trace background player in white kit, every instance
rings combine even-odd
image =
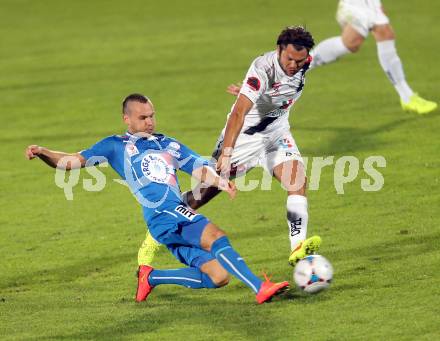
[[[277,50],[265,54],[255,59],[249,68],[237,99],[228,117],[226,125],[219,138],[213,156],[217,161],[217,170],[225,177],[242,175],[256,166],[262,166],[274,176],[288,192],[286,208],[291,249],[289,263],[294,266],[298,260],[316,251],[321,243],[321,238],[316,236],[306,239],[308,219],[307,199],[305,195],[306,185],[305,171],[302,158],[290,131],[289,118],[290,107],[300,98],[304,85],[306,72],[309,68],[311,60],[309,52],[314,45],[312,35],[302,27],[289,27],[282,31],[277,40]],[[199,208],[220,192],[215,187],[197,188],[191,192],[184,193],[184,201],[194,209]],[[148,236],[139,253],[139,264],[150,262],[155,243]]]
[[[384,14],[382,5],[380,0],[340,0],[337,15],[337,20],[342,28],[342,32],[341,36],[333,37],[320,42],[311,53],[314,58],[310,68],[333,62],[344,55],[357,52],[368,35],[371,31],[377,43],[377,51],[380,64],[399,95],[403,110],[423,114],[429,113],[437,108],[437,103],[423,99],[410,88],[406,81],[401,61],[397,53],[395,45],[395,37],[394,32],[388,17]]]

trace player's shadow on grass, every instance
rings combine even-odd
[[[327,143],[323,142],[318,149],[303,148],[302,154],[307,155],[326,155],[345,154],[348,152],[357,152],[365,150],[372,150],[385,143],[380,137],[381,133],[393,130],[402,125],[421,119],[421,118],[417,116],[411,117],[404,117],[382,125],[371,128],[345,127],[315,127],[299,126],[295,129],[314,132],[333,132],[338,133]]]
[[[240,335],[239,339],[257,340],[260,335],[270,335],[276,332],[278,318],[276,313],[279,302],[275,302],[263,305],[257,305],[252,294],[243,292],[248,289],[243,286],[237,287],[228,288],[214,290],[217,292],[222,291],[221,299],[218,295],[212,295],[210,290],[192,291],[181,288],[172,292],[162,293],[155,293],[145,302],[139,304],[126,300],[118,304],[131,305],[129,314],[121,315],[118,320],[116,315],[111,319],[104,320],[100,323],[91,323],[76,333],[67,332],[56,335],[48,332],[50,336],[42,335],[32,339],[37,340],[60,340],[67,339],[71,340],[122,339],[141,335],[145,340],[160,340],[161,331],[167,328],[172,328],[178,331],[179,326],[184,326],[186,332],[190,330],[198,331],[201,327],[209,329],[209,335],[223,335],[226,330],[234,335]],[[241,299],[237,300],[237,291]],[[261,319],[261,314],[264,314],[264,319]],[[178,333],[175,338],[180,339]]]
[[[275,298],[276,301],[283,300],[299,302],[301,305],[306,304],[316,304],[317,302],[321,302],[326,301],[331,299],[331,294],[329,294],[325,291],[315,294],[310,294],[302,292],[297,288],[293,287],[287,292],[279,297]]]

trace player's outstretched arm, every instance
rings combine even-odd
[[[41,146],[35,145],[29,145],[25,151],[25,155],[28,160],[31,160],[37,157],[39,158],[51,167],[55,168],[59,168],[69,170],[77,168],[81,168],[85,166],[86,162],[85,158],[81,154],[77,153],[68,153],[57,151],[53,151]]]
[[[223,175],[229,174],[230,170],[230,158],[238,136],[243,126],[245,117],[251,109],[254,103],[248,98],[245,95],[241,94],[238,98],[230,115],[227,122],[226,126],[224,139],[222,152],[217,162],[216,169]]]
[[[201,167],[197,168],[192,172],[192,176],[202,183],[206,185],[216,187],[221,190],[227,192],[230,198],[234,199],[236,195],[236,189],[235,185],[232,181],[222,178],[210,167],[206,166]]]

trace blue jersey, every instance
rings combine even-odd
[[[169,207],[182,204],[180,189],[176,173],[179,169],[191,175],[194,170],[210,163],[176,140],[161,134],[155,134],[147,138],[136,136],[127,132],[125,135],[116,135],[110,136],[98,142],[90,148],[79,152],[87,161],[86,166],[91,166],[103,162],[108,162],[111,166],[129,186],[132,192],[143,207],[144,216],[147,223],[161,212]]]

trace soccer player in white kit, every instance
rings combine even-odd
[[[247,73],[239,94],[228,116],[227,123],[218,140],[213,156],[217,161],[216,167],[218,172],[225,177],[233,177],[242,175],[256,166],[262,166],[276,178],[288,192],[286,205],[291,251],[288,262],[294,266],[298,260],[318,250],[322,240],[318,235],[306,239],[308,220],[308,205],[306,195],[306,179],[303,160],[290,130],[289,119],[289,111],[302,94],[306,73],[309,68],[311,60],[309,52],[314,45],[312,35],[301,26],[285,28],[278,37],[276,50],[264,54],[253,61]],[[220,192],[215,187],[196,189],[183,195],[185,202],[194,209],[199,208]],[[140,257],[150,261],[154,242],[150,236],[150,242],[144,242],[139,253]]]
[[[343,30],[341,36],[333,37],[320,42],[311,53],[313,57],[311,68],[325,64],[330,63],[347,54],[357,52],[368,35],[371,30],[376,41],[379,61],[381,66],[396,90],[399,96],[403,110],[413,112],[420,114],[425,114],[433,111],[439,106],[435,102],[426,100],[421,97],[412,90],[406,81],[401,61],[397,53],[395,45],[395,37],[394,32],[389,20],[384,11],[380,0],[340,0],[337,12],[337,20]]]

